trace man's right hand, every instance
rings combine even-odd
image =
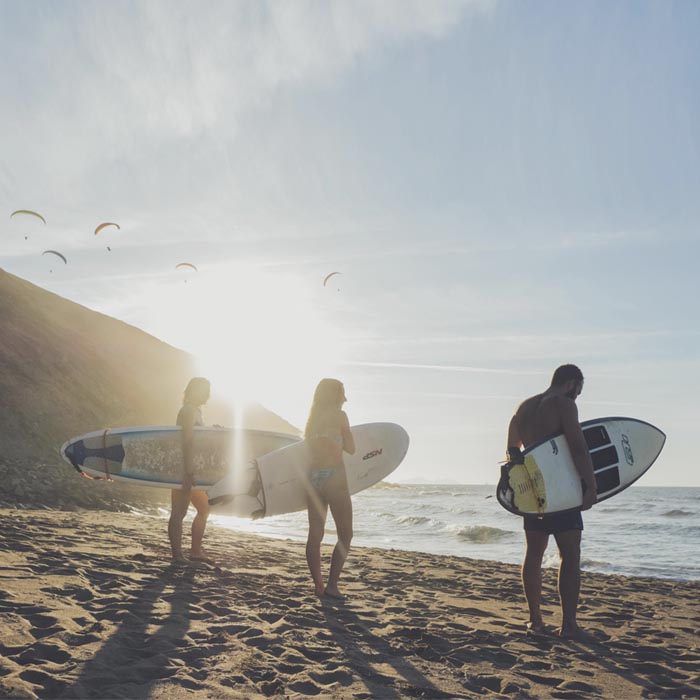
[[[587,483],[586,481],[582,480],[583,495],[581,511],[589,510],[597,501],[597,497],[595,481],[592,485]]]

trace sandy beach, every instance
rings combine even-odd
[[[0,606],[1,698],[253,698],[258,697],[411,698],[490,697],[533,698],[700,698],[700,584],[584,574],[580,619],[592,638],[586,642],[527,636],[518,567],[451,557],[357,548],[351,553],[343,583],[348,600],[342,605],[318,600],[312,593],[301,543],[237,534],[211,526],[206,542],[221,566],[169,567],[165,522],[154,517],[91,511],[77,513],[5,509],[1,511]],[[547,623],[559,622],[554,573],[547,571],[545,583]]]

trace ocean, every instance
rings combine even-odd
[[[353,497],[354,517],[354,546],[389,548],[521,564],[524,549],[521,518],[504,511],[496,500],[494,486],[401,484],[382,483]],[[582,568],[586,571],[679,580],[700,580],[700,488],[633,487],[583,513],[585,527],[582,546]],[[213,514],[211,522],[230,529],[273,537],[305,541],[307,529],[307,515],[303,512],[254,521]],[[543,563],[547,567],[558,567],[558,556],[555,543],[552,537]],[[329,513],[324,543],[335,543],[335,531],[332,518]]]

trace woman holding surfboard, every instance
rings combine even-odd
[[[172,563],[188,563],[182,552],[182,524],[191,502],[195,507],[197,512],[192,525],[191,561],[209,561],[202,549],[202,541],[209,513],[208,497],[205,491],[193,489],[195,483],[193,457],[193,447],[194,427],[204,425],[201,408],[210,398],[210,382],[201,376],[190,379],[184,393],[182,407],[178,414],[176,424],[182,428],[183,463],[183,480],[181,489],[171,491],[171,513],[168,526],[168,531],[172,552]]]
[[[347,557],[352,537],[352,505],[343,458],[343,452],[354,454],[355,446],[347,415],[342,409],[346,399],[344,387],[340,380],[327,378],[321,380],[316,388],[305,430],[305,436],[311,454],[307,503],[309,528],[306,550],[307,561],[317,595],[340,599],[344,598],[338,590],[338,582],[342,568]],[[329,577],[325,586],[322,572],[320,551],[329,506],[335,523],[338,539],[332,555]]]

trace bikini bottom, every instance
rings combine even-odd
[[[327,480],[328,480],[336,473],[336,469],[317,469],[310,472],[309,478],[312,485],[317,491],[320,491]]]

